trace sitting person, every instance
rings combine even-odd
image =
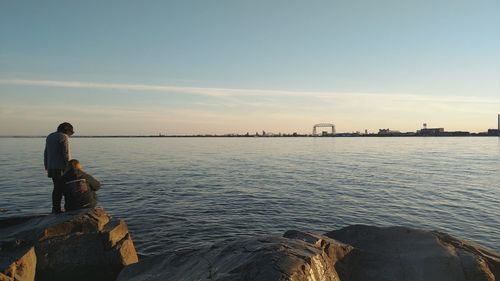
[[[57,187],[63,195],[65,200],[65,210],[68,211],[85,208],[92,208],[96,206],[97,202],[96,192],[101,186],[100,182],[91,176],[82,171],[82,167],[79,161],[75,159],[73,159],[68,162],[68,166],[64,174],[59,179],[57,182]]]

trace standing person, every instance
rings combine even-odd
[[[45,169],[49,178],[52,178],[54,188],[52,192],[52,213],[60,213],[61,209],[62,191],[56,188],[56,182],[62,175],[71,157],[70,152],[69,137],[74,134],[73,126],[69,123],[65,122],[58,126],[57,131],[47,135],[44,153],[44,163]]]

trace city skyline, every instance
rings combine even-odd
[[[483,132],[497,127],[496,115],[500,112],[500,22],[498,1],[404,1],[385,0],[377,2],[349,2],[253,1],[249,3],[228,1],[184,1],[112,2],[90,1],[70,3],[63,1],[8,1],[0,3],[0,36],[7,39],[0,44],[0,135],[43,135],[64,121],[72,122],[78,135],[168,134],[219,134],[263,131],[309,133],[313,124],[323,122],[335,123],[340,132],[366,131],[375,132],[384,127],[409,132],[419,130],[423,123],[456,131]]]

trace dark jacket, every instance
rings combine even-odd
[[[69,160],[71,159],[69,143],[69,138],[66,134],[59,132],[55,132],[48,135],[46,139],[46,143],[44,153],[44,163],[45,169],[50,170],[64,170]]]
[[[57,182],[57,188],[62,191],[65,201],[65,208],[67,211],[72,210],[95,207],[97,203],[96,191],[100,189],[101,184],[93,177],[80,170],[70,168]]]

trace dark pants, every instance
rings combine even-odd
[[[61,212],[61,203],[63,194],[61,190],[58,187],[57,182],[63,174],[64,171],[61,169],[49,169],[48,172],[48,177],[52,178],[53,183],[54,187],[52,193],[52,212],[56,213]]]

